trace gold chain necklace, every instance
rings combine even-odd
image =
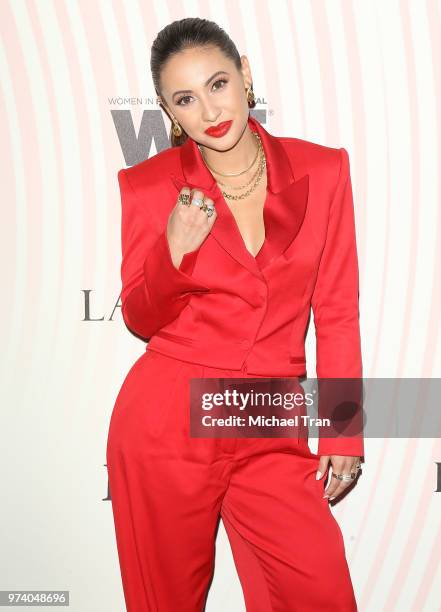
[[[211,171],[221,176],[231,177],[235,176],[239,176],[249,171],[256,161],[258,157],[259,153],[259,145],[258,147],[254,158],[250,165],[246,169],[241,171],[237,173],[222,173],[218,171],[211,167],[206,158],[200,145],[198,143],[198,147],[206,165]],[[260,139],[257,133],[253,131],[253,135],[257,138],[258,146],[260,142]]]
[[[260,182],[264,172],[266,165],[266,161],[264,153],[259,164],[259,173],[256,180],[252,186],[252,187],[242,194],[236,195],[229,194],[222,190],[222,194],[226,199],[231,200],[240,200],[244,199],[253,192],[254,192]]]
[[[257,177],[254,183],[247,191],[242,194],[238,195],[230,194],[221,189],[222,194],[226,199],[235,201],[245,199],[249,195],[254,192],[261,180],[265,170],[266,166],[266,159],[263,147],[259,136],[257,133],[253,132],[258,142],[258,150],[257,154],[259,158],[259,163],[257,172],[253,177],[250,182],[252,181],[257,174]],[[220,183],[216,181],[219,184],[226,186],[224,183]],[[231,186],[227,187],[235,188]]]
[[[259,136],[255,133],[256,137],[258,141],[259,148],[258,152],[259,156],[259,164],[258,171],[256,179],[251,187],[246,191],[242,194],[238,195],[233,195],[226,192],[222,189],[222,194],[226,199],[235,201],[244,199],[252,193],[254,192],[261,180],[265,170],[266,164],[266,159],[263,147]]]
[[[230,185],[227,183],[222,183],[222,181],[217,181],[217,185],[222,185],[222,187],[227,187],[230,189],[234,189],[232,190],[237,191],[241,189],[246,189],[256,178],[257,174],[258,174],[260,169],[260,165],[258,164],[257,163],[257,167],[253,175],[250,179],[250,180],[245,183],[245,185]]]

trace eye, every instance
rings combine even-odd
[[[213,85],[213,86],[217,84],[218,83],[225,83],[225,85],[228,81],[224,79],[220,79],[216,81]],[[220,87],[221,90],[224,86],[223,84],[222,87]]]
[[[184,106],[188,104],[184,103],[186,104],[182,104],[182,101],[191,97],[192,96],[185,95],[187,96],[182,96],[181,99],[180,97],[176,103],[177,105],[181,105]]]

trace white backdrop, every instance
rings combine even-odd
[[[186,16],[202,16],[220,23],[250,60],[258,108],[266,111],[266,129],[277,135],[294,136],[334,147],[344,146],[350,154],[360,266],[360,307],[365,377],[440,377],[441,249],[441,3],[436,0],[167,1],[139,0],[4,0],[0,4],[1,129],[3,206],[0,245],[3,263],[1,406],[2,481],[0,589],[69,589],[73,612],[121,612],[124,607],[110,503],[107,498],[106,439],[113,403],[127,371],[146,347],[126,330],[117,304],[120,287],[120,202],[116,171],[126,166],[112,111],[129,110],[137,134],[143,113],[158,109],[149,70],[149,50],[156,33],[169,22]],[[342,529],[357,599],[361,612],[441,610],[441,493],[436,491],[436,461],[441,461],[441,440],[367,440],[364,471],[355,489],[332,509]],[[244,611],[243,597],[222,524],[217,541],[216,571],[206,612]],[[307,341],[308,375],[315,376],[315,340],[312,320]],[[143,104],[120,102],[135,95],[150,98]],[[143,157],[156,153],[154,145]]]

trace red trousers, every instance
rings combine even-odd
[[[191,438],[189,432],[189,382],[192,377],[247,377],[246,371],[222,370],[182,361],[148,349],[132,366],[117,397],[110,423],[107,447],[107,465],[119,560],[127,612],[203,612],[214,569],[215,542],[218,522],[222,518],[232,549],[248,612],[355,612],[357,608],[340,529],[323,495],[326,476],[320,482],[315,479],[319,456],[310,452],[307,441],[290,438]]]

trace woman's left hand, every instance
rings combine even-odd
[[[317,479],[320,479],[326,471],[329,461],[331,461],[332,469],[332,473],[336,475],[342,474],[349,475],[352,473],[358,474],[358,470],[355,466],[360,465],[360,457],[356,456],[347,456],[333,455],[329,456],[323,455],[320,458],[317,474]],[[350,480],[340,480],[332,476],[323,497],[327,497],[331,500],[342,493],[344,491],[354,482],[355,478]]]

